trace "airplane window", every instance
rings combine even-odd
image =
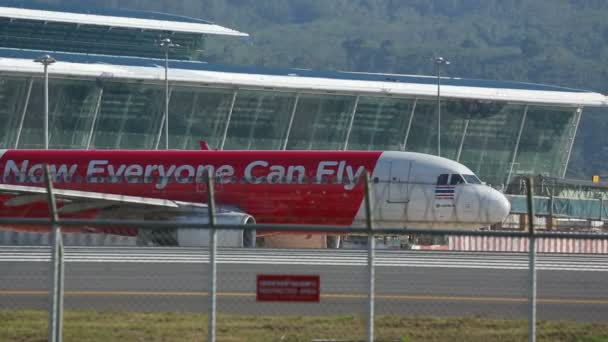
[[[447,185],[448,183],[448,179],[449,175],[447,174],[442,174],[438,177],[437,181],[437,185]]]
[[[450,181],[450,185],[453,185],[464,184],[465,182],[461,175],[457,174],[452,174],[451,177]]]
[[[466,175],[462,175],[468,184],[482,184],[482,183],[478,178],[477,176],[473,175],[468,175],[464,174]]]

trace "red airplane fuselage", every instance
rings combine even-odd
[[[362,203],[364,195],[362,179],[366,171],[373,172],[382,152],[304,151],[176,151],[78,150],[0,150],[0,173],[3,184],[44,187],[43,167],[47,163],[50,167],[55,188],[198,203],[207,202],[208,196],[204,178],[208,169],[215,175],[215,196],[218,206],[235,209],[253,216],[257,223],[345,225],[351,225]],[[48,208],[45,202],[28,203],[24,205],[15,205],[9,202],[15,196],[3,194],[0,198],[0,217],[48,217]],[[71,217],[95,217],[96,211],[91,210],[71,215]]]

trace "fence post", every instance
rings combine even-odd
[[[51,342],[62,342],[63,307],[64,283],[64,265],[63,258],[64,254],[63,247],[61,229],[57,224],[58,218],[55,199],[53,192],[53,187],[49,167],[47,163],[44,170],[48,204],[50,217],[52,226],[51,266],[52,268],[51,273],[52,277],[51,282],[51,306],[49,314],[49,336],[48,340]]]
[[[208,194],[209,236],[209,265],[210,269],[209,276],[209,304],[208,327],[208,342],[215,342],[216,338],[216,304],[217,276],[216,251],[217,236],[215,217],[214,185],[213,174],[212,169],[207,169],[206,185]]]
[[[366,224],[368,231],[368,278],[369,282],[368,295],[368,306],[367,341],[372,342],[374,341],[374,331],[375,309],[375,268],[374,264],[375,250],[375,239],[373,231],[374,227],[373,212],[372,213],[373,203],[372,194],[370,190],[370,176],[367,171],[364,176],[365,178],[365,200],[366,220]]]
[[[534,213],[533,180],[530,176],[526,178],[528,212],[529,232],[529,279],[530,283],[529,312],[529,318],[528,341],[531,342],[536,342],[536,300],[537,290],[536,267],[536,239],[534,231]]]

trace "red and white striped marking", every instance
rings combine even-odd
[[[505,252],[527,252],[529,249],[528,239],[519,237],[500,237],[478,236],[449,236],[448,245],[448,250],[455,251],[472,251]],[[536,242],[536,250],[540,253],[569,253],[592,254],[608,254],[608,239],[583,239],[561,238],[538,238]]]

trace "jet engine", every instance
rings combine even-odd
[[[256,243],[256,231],[253,229],[217,229],[217,247],[255,247]],[[203,228],[178,227],[177,232],[177,245],[181,247],[194,247],[209,246],[209,229]],[[216,223],[218,226],[225,225],[251,225],[255,224],[255,220],[252,216],[245,213],[232,212],[216,213]],[[189,224],[195,223],[208,224],[210,218],[205,214],[200,213],[196,215],[177,216],[174,220]]]

